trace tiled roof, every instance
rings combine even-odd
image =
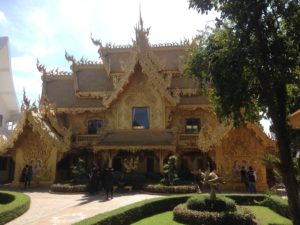
[[[121,146],[134,146],[136,145],[141,146],[170,145],[174,145],[175,143],[175,135],[172,131],[158,130],[152,131],[154,130],[132,130],[130,131],[117,131],[110,133],[106,134],[102,140],[100,141],[98,145],[110,146],[111,145],[116,146],[120,145]]]
[[[46,95],[49,100],[50,103],[55,103],[56,107],[61,108],[84,107],[82,108],[95,107],[102,107],[102,99],[80,98],[75,95],[74,86],[74,80],[72,79],[64,79],[66,80],[59,79],[55,79],[53,80],[47,81],[46,86]]]

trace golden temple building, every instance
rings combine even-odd
[[[23,115],[10,139],[0,147],[1,154],[14,160],[14,177],[13,184],[18,185],[22,168],[27,164],[32,164],[35,174],[34,179],[41,185],[49,185],[56,181],[67,179],[70,167],[74,159],[82,156],[90,166],[95,161],[101,168],[112,167],[117,171],[127,172],[131,168],[136,171],[146,173],[162,173],[164,163],[169,155],[176,155],[178,160],[178,169],[192,172],[209,167],[216,170],[227,182],[224,189],[241,190],[245,187],[240,181],[240,170],[242,166],[253,166],[257,175],[257,191],[263,191],[267,189],[266,169],[261,160],[264,154],[275,149],[275,142],[268,137],[257,124],[247,124],[238,128],[220,123],[213,111],[213,106],[209,99],[199,91],[196,80],[183,75],[182,59],[187,53],[192,44],[187,41],[176,43],[151,45],[148,40],[149,30],[144,28],[141,18],[135,30],[136,35],[132,45],[122,46],[109,44],[103,45],[100,41],[92,39],[93,43],[99,47],[100,62],[94,62],[83,59],[77,60],[66,52],[65,56],[71,65],[71,72],[47,71],[45,67],[38,62],[37,66],[42,75],[43,86],[40,107],[29,107],[29,103],[25,101]]]

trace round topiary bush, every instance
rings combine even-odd
[[[249,211],[245,209],[239,208],[238,207],[236,211],[218,212],[202,211],[192,210],[187,207],[187,204],[178,204],[173,210],[174,220],[180,223],[186,224],[201,225],[205,224],[206,225],[231,225],[235,224],[242,225],[255,225],[259,224],[255,221],[253,214]]]
[[[188,199],[187,204],[187,208],[191,210],[203,211],[216,212],[230,211],[234,211],[236,210],[236,206],[234,201],[224,196],[222,197],[217,196],[216,200],[212,200],[206,195],[200,195],[198,196],[194,196]]]

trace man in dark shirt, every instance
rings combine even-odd
[[[256,193],[256,176],[255,172],[252,167],[253,166],[249,166],[248,177],[248,188],[250,193]]]
[[[113,168],[107,168],[105,171],[105,185],[106,195],[106,199],[108,200],[113,198],[113,179],[114,181],[113,177],[114,171],[113,173]],[[109,197],[110,194],[110,199]]]

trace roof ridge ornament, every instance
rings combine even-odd
[[[65,49],[65,59],[68,61],[73,63],[71,64],[77,64],[78,63],[74,56],[69,54],[68,53]]]
[[[141,5],[139,11],[140,17],[138,22],[135,28],[134,27],[136,35],[136,40],[133,40],[133,45],[138,49],[140,50],[146,47],[150,47],[149,40],[148,41],[149,32],[151,27],[144,29],[142,16],[141,15]]]

